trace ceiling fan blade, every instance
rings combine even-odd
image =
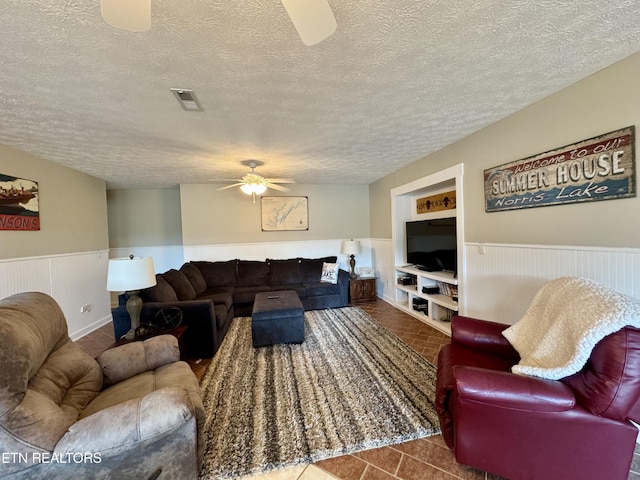
[[[294,179],[288,178],[270,178],[266,180],[269,182],[278,183],[296,183]]]
[[[289,191],[289,188],[284,187],[280,185],[278,185],[267,182],[266,186],[275,190],[282,191]]]
[[[334,15],[329,5],[327,0],[281,0],[283,5],[302,40],[305,45],[311,46],[320,42],[334,33],[337,25]]]
[[[150,30],[151,26],[151,0],[101,0],[101,8],[103,19],[110,25],[117,28],[137,32],[144,32]]]
[[[234,184],[229,185],[216,189],[218,190],[222,190],[231,188],[239,186],[244,185],[244,183],[236,183]]]

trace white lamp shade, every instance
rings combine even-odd
[[[342,242],[342,248],[341,250],[342,254],[353,255],[360,254],[361,250],[360,241],[351,239],[352,240],[346,240]]]
[[[152,257],[126,257],[109,259],[107,279],[107,290],[119,292],[138,290],[156,285],[155,271]]]

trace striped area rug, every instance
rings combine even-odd
[[[436,368],[357,306],[305,312],[305,342],[299,345],[279,345],[253,349],[251,338],[250,317],[235,319],[222,345],[202,379],[201,385],[207,417],[205,427],[206,450],[201,479],[227,478],[265,472],[278,468],[317,460],[433,435],[440,432],[434,405]]]

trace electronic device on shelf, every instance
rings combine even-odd
[[[423,287],[422,289],[422,293],[434,295],[432,294],[439,294],[440,292],[440,288],[437,286],[433,286],[435,287]]]
[[[428,271],[453,271],[456,279],[457,263],[457,249],[456,218],[443,218],[430,220],[406,221],[405,230],[407,263],[414,264],[419,270]]]
[[[412,275],[408,275],[406,276],[398,276],[397,279],[397,283],[401,285],[415,285],[416,283],[416,277]]]

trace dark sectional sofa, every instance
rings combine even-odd
[[[141,324],[155,323],[160,311],[174,306],[181,310],[184,324],[189,325],[181,341],[184,356],[191,358],[211,358],[220,346],[234,316],[251,316],[254,299],[257,293],[281,290],[293,290],[297,292],[305,310],[341,307],[346,306],[349,300],[349,273],[339,269],[337,283],[321,282],[323,263],[336,263],[337,257],[325,257],[315,259],[297,258],[281,260],[251,261],[247,260],[211,261],[195,261],[186,263],[178,270],[172,269],[156,276],[157,285],[140,291],[140,296],[144,302],[141,315]],[[130,319],[125,307],[126,297],[124,293],[119,300],[119,306],[113,310],[114,332],[117,340],[130,329]]]

